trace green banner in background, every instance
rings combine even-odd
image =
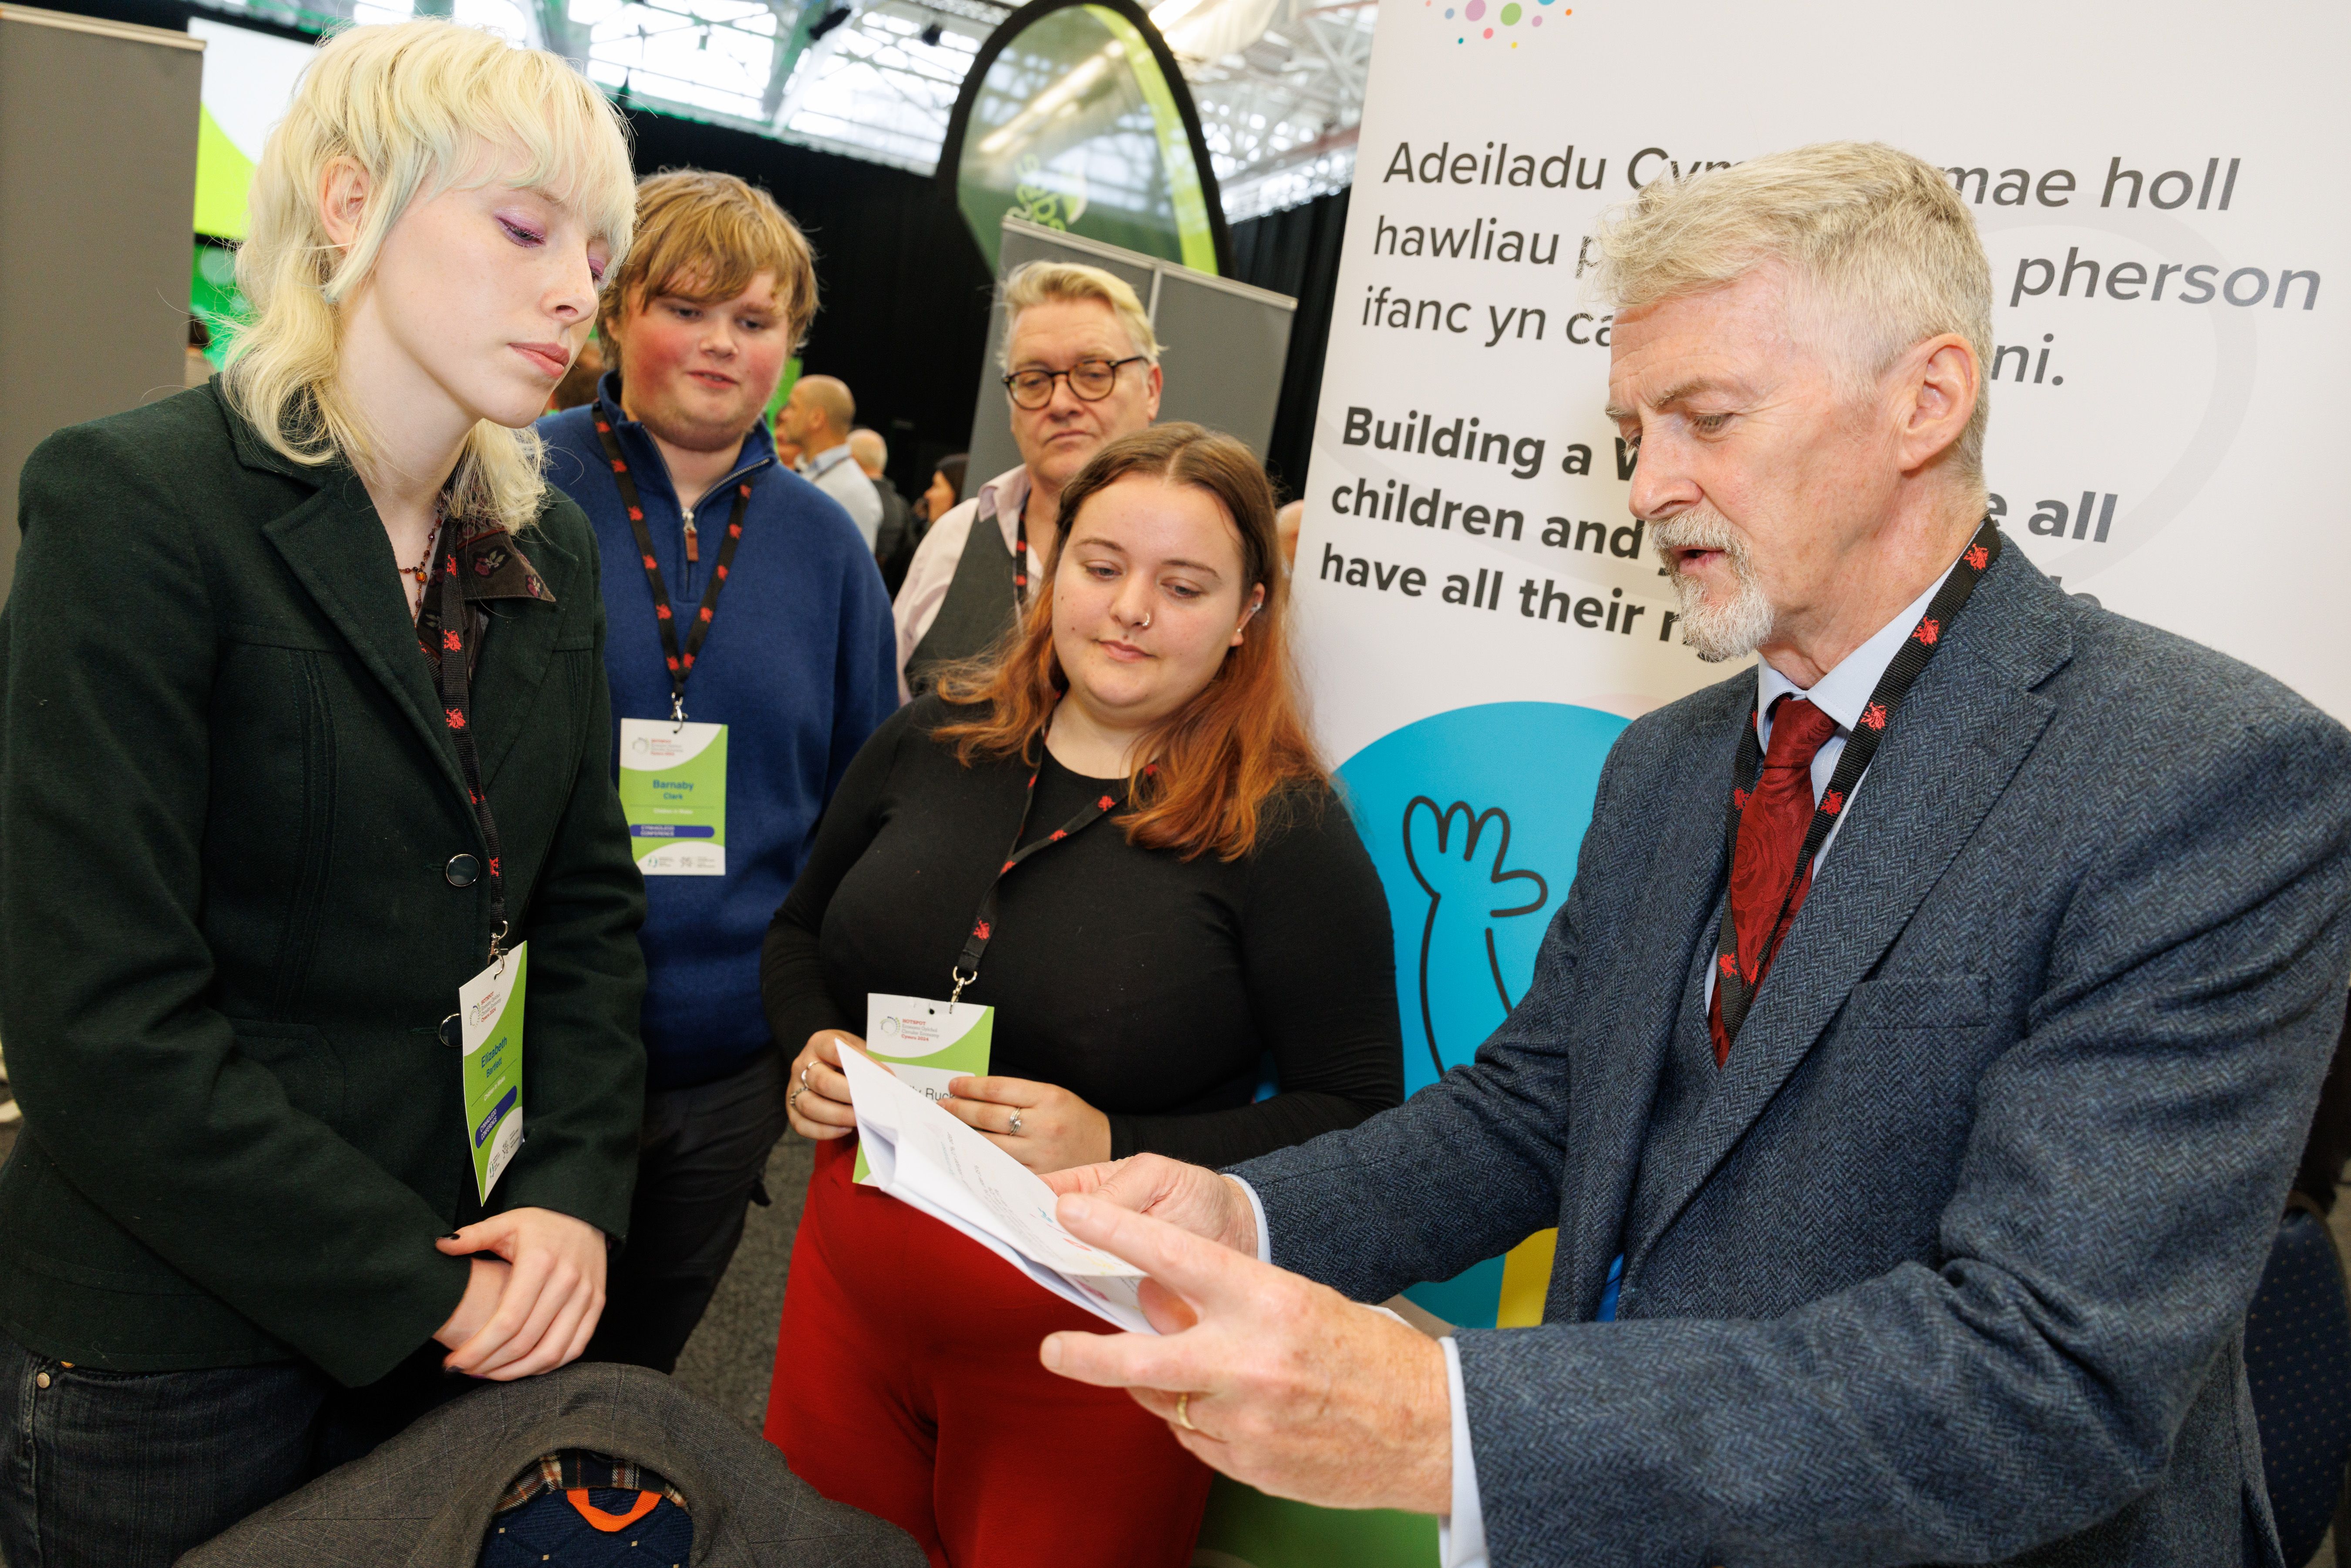
[[[1214,274],[1219,271],[1207,189],[1176,97],[1184,86],[1168,78],[1141,30],[1116,11],[1098,5],[1074,5],[1040,16],[1009,38],[982,74],[964,130],[956,172],[956,201],[992,269],[997,264],[998,238],[1005,214]]]

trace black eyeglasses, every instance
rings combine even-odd
[[[1119,371],[1127,364],[1145,361],[1146,356],[1137,355],[1113,361],[1092,359],[1082,361],[1067,371],[1050,371],[1039,369],[1021,370],[1000,378],[1013,402],[1021,408],[1033,411],[1045,407],[1052,399],[1055,381],[1066,378],[1073,395],[1084,402],[1098,402],[1107,397],[1115,387]]]

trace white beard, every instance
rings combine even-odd
[[[1777,616],[1753,573],[1751,557],[1745,540],[1716,514],[1702,512],[1681,515],[1655,525],[1651,537],[1677,596],[1682,639],[1706,663],[1724,662],[1751,654],[1771,632]],[[1719,550],[1733,577],[1733,590],[1726,601],[1711,602],[1701,581],[1674,567],[1673,549],[1695,548]]]

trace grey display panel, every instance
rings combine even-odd
[[[0,593],[5,593],[17,549],[17,481],[24,460],[49,432],[167,396],[183,387],[203,44],[183,34],[0,5]]]
[[[1189,420],[1233,434],[1262,455],[1270,441],[1296,301],[1281,295],[1184,268],[1176,264],[1008,217],[1002,226],[998,280],[1022,263],[1040,259],[1073,261],[1101,267],[1128,281],[1144,302],[1163,345],[1161,421]],[[1007,397],[1000,382],[1005,321],[1000,302],[995,305],[972,430],[967,494],[1020,461],[1010,433]]]

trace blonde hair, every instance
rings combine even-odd
[[[1099,301],[1113,309],[1140,354],[1152,365],[1158,365],[1162,349],[1141,301],[1128,283],[1104,269],[1087,265],[1038,260],[1026,263],[1007,276],[1001,287],[1007,325],[998,359],[1003,369],[1009,370],[1010,343],[1021,312],[1049,301]]]
[[[1876,143],[1828,141],[1651,184],[1600,229],[1601,285],[1620,312],[1723,286],[1768,263],[1783,265],[1872,378],[1917,343],[1950,332],[1967,340],[1981,365],[1990,365],[1991,286],[1988,258],[1971,215],[1944,173],[1916,156]],[[1956,448],[1964,476],[1980,482],[1990,398],[1980,384],[1973,414]]]
[[[475,171],[482,149],[511,149],[526,162],[514,182],[565,200],[620,259],[631,240],[633,193],[624,124],[599,91],[556,55],[513,47],[493,34],[437,19],[350,29],[321,45],[304,72],[286,117],[269,135],[249,194],[250,235],[236,256],[237,285],[252,307],[251,322],[229,349],[224,387],[230,402],[277,453],[303,465],[320,465],[340,456],[363,469],[376,455],[372,440],[336,381],[344,321],[339,308],[371,274],[389,231],[413,202],[443,193]],[[543,491],[538,435],[482,421],[470,432],[446,488],[450,513],[524,528],[537,517]],[[349,158],[368,174],[370,193],[354,243],[343,253],[328,237],[318,198],[329,162]]]
[[[609,268],[600,301],[600,332],[619,361],[613,329],[632,298],[641,308],[653,294],[668,294],[705,303],[735,298],[763,271],[774,274],[777,301],[788,323],[789,341],[795,350],[802,344],[819,305],[812,251],[801,231],[768,193],[731,174],[686,168],[662,172],[638,183],[635,198],[637,244],[624,264]]]

